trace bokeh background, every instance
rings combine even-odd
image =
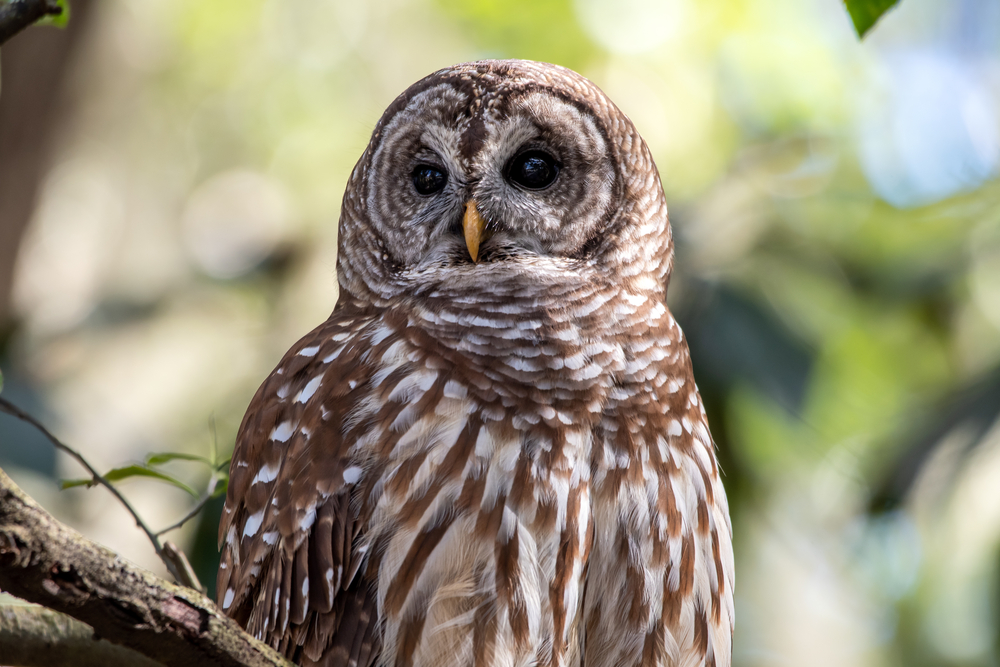
[[[414,80],[451,63],[489,57],[521,57],[561,63],[593,79],[633,119],[654,152],[668,198],[678,249],[669,302],[688,335],[731,497],[738,567],[735,660],[738,667],[793,666],[997,665],[1000,660],[1000,187],[1000,4],[993,0],[904,0],[860,43],[839,0],[311,0],[73,0],[69,29],[32,28],[3,47],[0,106],[0,355],[5,397],[34,413],[102,470],[161,451],[229,451],[248,399],[288,346],[328,315],[335,302],[336,222],[345,182],[383,108]],[[83,472],[26,426],[0,415],[0,465],[57,517],[148,568],[164,571],[144,537],[103,489],[58,491],[58,480]],[[122,482],[122,489],[155,528],[183,516],[193,500],[176,488],[146,479]],[[212,588],[218,502],[175,534]],[[178,461],[165,469],[200,489],[209,471]]]

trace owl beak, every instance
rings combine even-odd
[[[481,242],[485,240],[484,235],[486,224],[478,211],[477,203],[474,199],[467,202],[465,206],[463,221],[464,236],[469,253],[474,262],[478,261],[479,250]]]

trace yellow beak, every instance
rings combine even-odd
[[[478,257],[480,245],[484,239],[484,235],[486,223],[480,215],[477,208],[477,204],[475,200],[471,200],[466,203],[463,220],[463,229],[466,242],[469,253],[474,262],[478,261]]]

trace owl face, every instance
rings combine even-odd
[[[658,266],[669,261],[670,240],[662,191],[647,149],[629,120],[591,82],[561,67],[523,61],[485,61],[452,67],[436,73],[411,86],[387,109],[354,173],[345,198],[339,266],[342,287],[351,292],[367,291],[388,297],[429,283],[428,275],[459,274],[466,280],[503,280],[527,262],[577,274],[601,267],[628,277],[653,269],[655,284],[664,273]],[[631,271],[625,266],[638,262],[643,265]]]
[[[481,98],[443,83],[416,94],[385,125],[382,142],[371,158],[373,179],[367,197],[371,222],[385,242],[387,253],[405,267],[419,269],[431,265],[465,265],[529,255],[557,257],[579,257],[609,212],[615,172],[604,135],[594,118],[548,91],[540,91],[484,109]],[[479,230],[465,218],[478,215],[482,222]],[[479,246],[474,259],[469,243]],[[478,232],[479,242],[469,238]]]

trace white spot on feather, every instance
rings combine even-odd
[[[269,545],[273,545],[277,542],[278,536],[278,531],[268,531],[263,533],[261,537],[264,542]]]
[[[263,519],[264,512],[262,510],[248,517],[244,526],[243,536],[252,536],[256,534],[260,527]]]
[[[252,480],[251,485],[252,486],[258,483],[267,483],[274,480],[278,471],[278,467],[271,467],[270,464],[266,464],[260,468],[260,469]]]
[[[354,484],[360,479],[362,471],[360,467],[352,466],[343,471],[343,478],[345,483],[350,484]]]
[[[307,531],[314,523],[316,516],[316,510],[314,505],[307,510],[305,514],[299,522],[298,527],[300,531]]]
[[[303,598],[308,598],[309,588],[309,581],[308,577],[304,577],[302,585],[302,594]]]
[[[465,386],[460,383],[450,379],[445,385],[443,389],[443,395],[448,398],[459,399],[464,399],[467,395],[467,390]]]
[[[421,390],[426,392],[428,390],[433,386],[437,378],[437,373],[428,373],[418,375],[418,386]]]
[[[320,348],[320,346],[311,346],[301,349],[298,353],[299,356],[312,357],[316,355]]]
[[[231,605],[234,599],[235,594],[233,588],[227,588],[224,598],[223,603],[223,609],[228,609]]]
[[[386,339],[394,333],[392,329],[386,326],[380,326],[371,336],[370,341],[372,345],[377,345]]]
[[[682,432],[682,428],[680,423],[675,419],[670,422],[667,431],[668,435],[675,436],[679,436]]]
[[[304,388],[298,393],[293,402],[304,403],[312,397],[322,382],[323,376],[324,375],[320,374],[310,380]]]
[[[558,340],[565,341],[575,341],[579,339],[579,333],[577,329],[572,327],[567,327],[553,332],[552,337]]]
[[[286,442],[291,436],[293,432],[291,421],[285,421],[274,428],[270,435],[270,439],[281,442]]]
[[[329,355],[323,359],[323,363],[329,363],[335,359],[339,356],[346,346],[342,345],[335,350]]]

